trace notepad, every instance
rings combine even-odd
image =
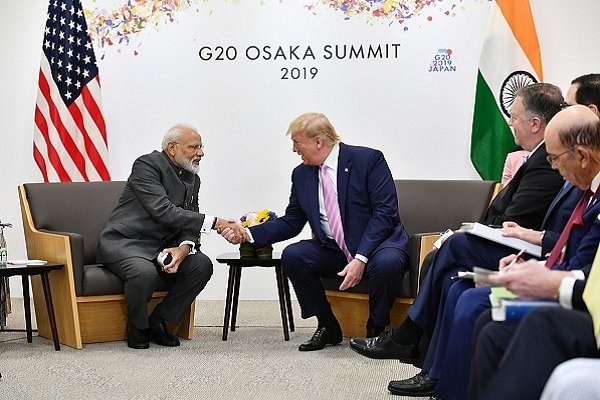
[[[477,222],[473,223],[463,223],[459,231],[478,236],[506,246],[511,247],[517,250],[525,249],[527,253],[536,257],[541,258],[542,256],[542,250],[541,246],[530,243],[518,238],[503,236],[499,229],[493,228]]]
[[[509,299],[501,299],[499,307],[492,307],[492,319],[495,321],[501,321],[518,322],[529,312],[534,308],[543,307],[555,307],[560,306],[558,302],[546,300],[533,300]]]
[[[497,287],[492,287],[489,295],[490,303],[492,307],[499,307],[502,300],[504,299],[508,299],[510,300],[519,298],[518,296],[503,286],[495,286]]]
[[[24,260],[20,260],[16,259],[18,260],[9,260],[8,259],[7,264],[16,265],[43,265],[47,263],[47,261],[43,260],[34,259],[32,260],[22,259]]]

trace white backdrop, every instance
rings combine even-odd
[[[173,21],[164,18],[146,19],[146,27],[123,43],[96,47],[103,91],[104,114],[108,128],[111,172],[114,180],[126,180],[135,157],[158,148],[164,131],[175,122],[188,122],[200,128],[207,153],[201,164],[201,211],[225,217],[238,217],[247,211],[268,208],[282,214],[287,203],[291,170],[300,160],[291,150],[291,141],[284,136],[289,121],[305,111],[319,111],[328,115],[345,142],[382,149],[395,178],[477,179],[469,160],[470,129],[477,64],[490,2],[483,0],[437,2],[416,12],[413,1],[404,1],[413,17],[400,23],[362,13],[346,14],[322,4],[287,0],[230,2],[209,0],[192,2],[189,9],[173,13]],[[33,115],[46,5],[42,0],[0,1],[0,66],[2,129],[0,219],[16,225],[6,231],[10,259],[26,257],[16,187],[24,182],[37,182],[42,179],[32,159]],[[531,0],[542,50],[545,80],[566,89],[574,76],[600,71],[599,38],[600,3],[595,0]],[[254,269],[245,272],[241,298],[276,299],[274,271]],[[388,58],[330,58],[324,46],[362,46],[386,46],[390,49]],[[226,267],[215,262],[215,274],[200,298],[223,299],[226,281]],[[203,251],[213,259],[222,252],[237,250],[215,234],[203,238]],[[83,0],[84,5],[92,14],[122,7],[124,0]],[[202,60],[198,54],[203,46],[229,48],[230,60]],[[453,71],[429,72],[434,58],[450,51]],[[244,51],[251,46],[271,48],[271,59],[249,60]],[[284,70],[306,73],[306,79],[282,79]],[[106,28],[106,21],[94,20],[106,39],[116,32]],[[310,49],[308,58],[298,60],[288,52],[291,45],[300,58]],[[13,282],[13,296],[20,296],[20,283]],[[274,58],[279,45],[283,53]],[[286,243],[274,245],[280,251]],[[314,78],[310,68],[318,69]]]

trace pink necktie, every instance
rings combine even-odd
[[[593,194],[592,190],[587,190],[575,207],[569,219],[545,263],[545,267],[552,268],[558,261],[558,263],[562,262],[564,255],[564,250],[569,238],[573,226],[582,224],[581,218],[588,205],[590,199]]]
[[[321,178],[323,190],[324,203],[327,216],[332,233],[336,242],[345,255],[349,263],[353,259],[345,243],[344,234],[340,213],[339,206],[332,179],[327,172],[327,167],[324,163],[321,166]]]

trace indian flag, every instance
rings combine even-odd
[[[506,155],[516,147],[508,122],[509,114],[517,90],[525,85],[543,81],[540,49],[529,0],[496,0],[492,2],[487,30],[480,59],[476,89],[471,142],[471,161],[482,179],[500,181]]]

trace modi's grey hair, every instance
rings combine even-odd
[[[199,133],[194,126],[188,124],[182,123],[178,123],[170,128],[163,137],[162,144],[162,150],[166,150],[168,143],[173,142],[177,142],[180,138],[183,133],[190,130],[196,133]]]

